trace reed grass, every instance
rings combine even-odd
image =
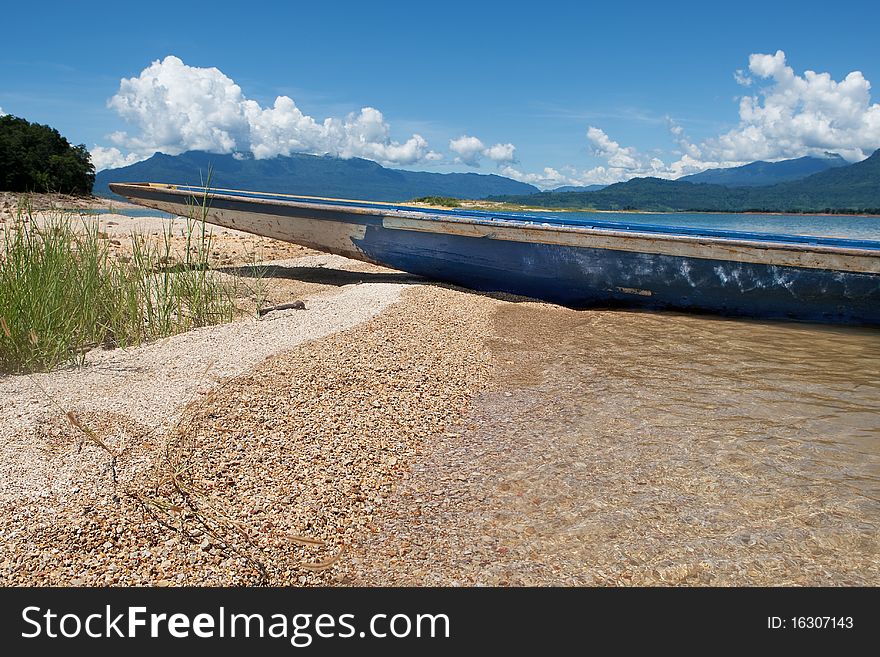
[[[45,214],[39,219],[26,201],[19,208],[13,220],[4,224],[0,254],[0,372],[29,372],[51,369],[63,364],[82,362],[86,351],[97,346],[128,347],[206,325],[229,321],[237,315],[235,282],[223,278],[210,269],[213,237],[202,220],[206,208],[194,207],[182,230],[183,252],[173,249],[173,224],[168,225],[158,240],[145,234],[131,233],[131,258],[113,258],[105,235],[100,232],[98,221],[59,212]]]

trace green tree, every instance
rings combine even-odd
[[[95,169],[91,162],[89,153],[84,145],[72,146],[57,130],[46,125],[31,123],[24,119],[8,115],[0,117],[0,190],[26,192],[55,192],[86,195],[91,193],[95,178]]]

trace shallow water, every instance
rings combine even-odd
[[[509,374],[550,400],[557,411],[568,415],[564,432],[574,423],[585,436],[599,425],[623,421],[647,440],[654,434],[684,432],[698,446],[704,446],[715,455],[740,450],[796,447],[800,452],[796,475],[823,486],[833,482],[875,502],[880,498],[880,330],[777,322],[746,321],[663,313],[619,312],[542,314],[540,322],[524,321],[523,311],[513,307],[498,317],[499,329],[510,328],[517,337],[495,346],[510,359],[520,353],[534,365],[523,369],[521,361]],[[543,427],[547,439],[552,439],[553,425]]]
[[[530,302],[499,305],[485,343],[494,358],[494,384],[473,400],[460,426],[452,432],[436,435],[390,503],[368,552],[392,556],[396,566],[371,583],[414,585],[879,585],[880,576],[880,331],[778,322],[758,322],[678,314],[597,310],[577,311]]]
[[[505,554],[495,568],[495,581],[577,584],[878,584],[880,576],[880,330],[789,323],[748,321],[668,313],[577,311],[521,304],[500,309],[490,347],[502,369],[498,377],[505,392],[486,395],[475,405],[469,418],[472,428],[461,445],[443,456],[455,467],[490,470],[491,494],[468,517],[446,521],[479,526],[481,533],[497,537]]]
[[[697,213],[656,213],[576,212],[554,213],[535,212],[526,214],[559,218],[578,223],[588,223],[598,221],[620,222],[630,224],[671,226],[779,234],[838,237],[869,240],[880,240],[880,217],[843,215],[808,215]]]

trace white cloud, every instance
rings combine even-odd
[[[457,156],[454,161],[468,166],[479,167],[481,158],[485,157],[499,164],[509,164],[515,162],[515,146],[511,143],[502,144],[498,143],[488,147],[477,137],[464,135],[449,142],[449,147]]]
[[[464,135],[449,142],[449,146],[450,150],[457,154],[457,161],[472,166],[479,166],[479,161],[485,148],[483,142],[475,137]]]
[[[624,147],[601,129],[594,126],[588,128],[586,135],[593,153],[605,160],[607,164],[583,170],[568,166],[557,168],[546,167],[539,173],[526,173],[509,166],[500,169],[502,174],[517,180],[535,185],[542,189],[551,189],[565,185],[584,186],[596,184],[607,185],[637,177],[654,177],[672,179],[712,167],[730,165],[730,163],[704,162],[700,159],[699,147],[689,142],[682,127],[670,120],[668,124],[670,131],[683,153],[678,160],[668,165],[659,158],[648,155],[631,146]]]
[[[0,107],[0,116],[4,116],[7,115],[7,112],[4,111],[2,107]]]
[[[111,140],[116,144],[144,154],[157,151],[174,154],[189,150],[200,150],[227,153],[235,149],[239,142],[246,142],[249,128],[244,110],[248,102],[237,85],[216,68],[200,68],[187,66],[177,57],[169,56],[161,61],[155,61],[138,76],[121,80],[118,92],[107,103],[124,119],[141,129],[139,135],[131,136],[124,132],[111,135]]]
[[[599,166],[581,173],[579,177],[580,184],[608,184],[638,176],[671,177],[672,175],[663,161],[658,158],[640,152],[634,147],[624,147],[612,139],[600,128],[590,126],[587,131],[587,139],[594,154],[606,160],[608,166]]]
[[[643,167],[642,159],[634,147],[621,147],[619,143],[613,140],[602,130],[596,127],[589,126],[587,132],[587,138],[591,145],[594,154],[606,160],[611,167],[627,170],[637,170]]]
[[[515,155],[515,146],[511,143],[503,144],[499,143],[487,148],[484,152],[484,155],[495,162],[498,163],[514,162],[516,160]]]
[[[835,81],[829,73],[817,73],[808,69],[800,76],[787,64],[785,53],[780,50],[773,54],[752,54],[749,58],[749,69],[757,86],[766,81],[756,94],[741,98],[739,109],[740,124],[732,130],[706,142],[704,150],[714,160],[747,162],[759,159],[771,160],[788,158],[833,151],[851,160],[863,159],[880,146],[880,104],[870,102],[870,83],[859,70],[851,72],[841,81]]]
[[[678,124],[671,118],[667,116],[667,127],[674,140],[678,146],[682,154],[696,160],[702,159],[702,151],[698,146],[690,141],[685,133],[684,128]]]
[[[96,145],[90,150],[91,160],[97,171],[105,169],[124,167],[147,158],[136,153],[123,154],[117,147],[102,147]]]
[[[320,122],[302,112],[289,96],[278,96],[271,107],[262,107],[255,101],[246,98],[238,85],[218,69],[187,66],[178,57],[168,56],[163,60],[155,61],[138,76],[121,80],[118,93],[107,104],[138,129],[136,134],[118,132],[109,136],[116,148],[95,147],[92,160],[110,164],[143,159],[158,151],[174,155],[189,150],[200,150],[221,153],[249,150],[259,159],[299,152],[368,158],[390,165],[412,164],[437,161],[443,157],[429,149],[427,141],[416,133],[402,143],[392,139],[390,127],[379,110],[368,106],[343,118],[327,118]]]
[[[542,189],[552,189],[563,185],[584,186],[598,184],[606,185],[638,177],[650,176],[670,179],[683,175],[700,171],[708,167],[702,163],[691,154],[686,154],[677,162],[667,166],[661,159],[643,153],[633,147],[624,147],[601,129],[591,125],[585,133],[593,153],[605,160],[607,164],[581,170],[568,166],[558,168],[546,167],[539,173],[523,172],[511,166],[506,166],[500,169],[500,173],[519,181],[533,184]],[[670,121],[670,129],[680,142],[687,145],[692,152],[696,147],[688,143],[682,129]]]
[[[744,73],[742,69],[737,69],[734,73],[734,78],[737,83],[742,86],[751,86],[753,82],[753,79]]]
[[[542,189],[550,189],[565,185],[578,185],[582,184],[578,178],[569,174],[551,167],[546,167],[539,173],[531,173],[523,172],[509,165],[499,168],[500,174],[521,182],[532,184]]]
[[[634,147],[621,145],[598,127],[590,126],[587,131],[587,139],[593,153],[607,163],[588,170],[563,175],[555,169],[545,168],[541,174],[527,174],[510,169],[511,176],[546,188],[562,184],[604,184],[646,176],[672,179],[707,169],[736,166],[759,160],[779,160],[835,152],[852,161],[864,159],[880,146],[880,104],[871,102],[869,81],[858,71],[851,72],[842,81],[835,81],[829,73],[818,73],[808,70],[799,76],[788,64],[783,50],[772,54],[750,54],[748,74],[739,69],[734,75],[737,84],[754,89],[754,93],[739,99],[739,125],[727,132],[696,144],[688,138],[683,128],[671,119],[667,119],[669,132],[677,148],[670,162],[643,153]]]

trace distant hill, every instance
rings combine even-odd
[[[200,185],[209,168],[213,167],[212,187],[381,201],[403,201],[423,196],[437,196],[476,199],[502,194],[528,195],[539,191],[536,187],[494,174],[417,172],[385,168],[374,162],[359,158],[343,159],[334,157],[299,154],[260,160],[247,157],[192,151],[175,156],[158,153],[146,160],[123,168],[103,170],[97,174],[94,189],[96,195],[112,196],[108,186],[110,182],[153,182]]]
[[[597,191],[603,189],[606,185],[594,184],[595,185],[578,186],[566,185],[547,191],[556,192],[582,192]]]
[[[695,174],[684,176],[677,180],[686,182],[717,184],[730,187],[763,186],[801,179],[816,173],[832,168],[849,166],[848,162],[836,153],[828,153],[823,157],[808,156],[776,162],[759,161],[737,167],[718,169],[711,169]]]
[[[836,167],[793,182],[752,190],[758,194],[751,201],[758,201],[765,205],[772,203],[774,199],[784,195],[794,207],[844,209],[858,209],[869,210],[880,215],[880,148],[866,160],[843,167]]]
[[[775,212],[861,212],[880,214],[880,148],[872,156],[859,163],[828,169],[799,180],[759,187],[736,187],[649,178],[639,178],[615,184],[594,192],[539,193],[526,196],[496,196],[489,200],[527,204],[532,207],[610,210],[682,211],[709,211],[732,212],[754,211]]]

